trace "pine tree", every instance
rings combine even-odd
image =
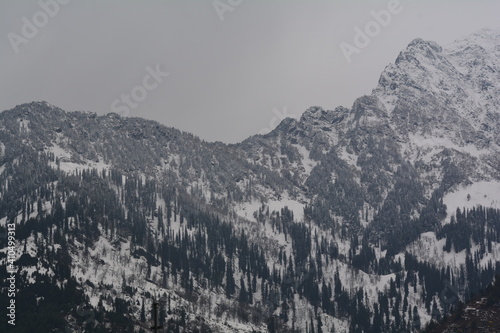
[[[317,318],[317,333],[323,333],[322,329],[323,325],[321,318],[321,315],[318,315]]]
[[[244,281],[243,277],[241,277],[240,282],[240,291],[239,296],[238,298],[239,302],[243,303],[247,303],[248,301],[248,295],[246,290]]]
[[[435,320],[439,322],[441,319],[441,315],[440,310],[439,310],[435,299],[433,302],[431,315],[433,320]]]
[[[235,282],[233,274],[232,262],[228,260],[226,271],[226,297],[231,298],[233,294],[234,296],[235,290]]]
[[[146,320],[145,314],[145,310],[144,299],[142,303],[140,318],[142,323],[143,321],[143,324]]]
[[[417,307],[415,305],[413,308],[413,322],[412,327],[416,329],[420,329],[421,325],[420,318]]]

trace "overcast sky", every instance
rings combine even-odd
[[[369,93],[376,85],[381,72],[413,38],[419,37],[435,41],[442,45],[483,28],[499,26],[500,0],[470,0],[363,0],[308,1],[218,0],[174,0],[170,1],[84,0],[45,0],[38,1],[0,0],[0,110],[5,110],[26,102],[43,100],[67,110],[85,110],[104,114],[114,111],[130,116],[151,119],[195,134],[208,141],[238,142],[252,135],[275,127],[284,115],[300,115],[307,107],[317,105],[330,110],[340,105],[350,107],[356,98]],[[368,41],[360,37],[355,42],[357,31],[369,31]],[[379,24],[373,13],[379,13]]]

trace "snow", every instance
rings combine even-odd
[[[277,200],[269,200],[264,204],[269,207],[269,212],[275,211],[279,211],[286,206],[293,212],[295,222],[296,221],[302,221],[304,216],[303,211],[304,204],[296,200],[287,197]],[[237,204],[235,208],[235,213],[239,216],[246,219],[254,220],[253,213],[259,210],[259,207],[262,207],[262,203],[257,200],[252,200],[254,201]]]
[[[104,163],[100,161],[99,162],[87,161],[87,163],[85,164],[81,164],[70,162],[60,162],[59,166],[60,170],[68,173],[72,173],[78,170],[87,169],[91,168],[90,169],[94,168],[100,171],[104,169],[110,169],[110,165]]]
[[[454,215],[457,208],[464,208],[469,209],[480,205],[485,207],[500,208],[500,181],[479,181],[467,186],[461,185],[454,191],[445,195],[442,202],[447,206],[447,216],[444,223],[449,223],[452,215]],[[468,196],[468,195],[470,195],[470,200]]]
[[[359,170],[360,172],[361,168],[358,164],[358,156],[354,154],[347,152],[346,148],[343,148],[339,149],[339,154],[342,160],[353,166],[358,170]],[[360,183],[359,181],[358,184]]]
[[[30,121],[28,120],[18,118],[19,124],[19,132],[25,132],[29,133],[30,131],[30,127],[29,129]]]
[[[99,162],[92,161],[87,159],[84,164],[76,163],[71,161],[71,154],[66,150],[55,143],[54,142],[52,147],[47,148],[47,151],[53,153],[55,157],[59,158],[59,166],[54,162],[51,163],[51,166],[55,169],[59,168],[62,171],[69,173],[73,173],[79,170],[93,168],[98,169],[96,170],[101,171],[104,169],[110,169],[110,165],[103,162],[103,158],[99,156]]]
[[[305,170],[305,173],[309,175],[314,167],[318,164],[318,162],[313,160],[309,157],[310,152],[304,147],[300,145],[292,145],[297,148],[302,157],[302,164]]]
[[[466,99],[459,98],[462,96],[457,96],[456,100],[461,104],[457,105],[464,111],[460,114],[471,123],[477,131],[483,123],[489,122],[485,117],[487,112],[497,113],[500,105],[500,100],[498,96],[500,89],[499,81],[500,83],[500,68],[498,64],[498,46],[500,43],[500,31],[497,29],[484,29],[477,32],[459,39],[447,46],[444,50],[448,60],[452,63],[455,69],[465,78],[460,87],[465,94],[461,93]]]
[[[70,153],[58,145],[54,143],[52,147],[48,148],[48,151],[52,153],[57,157],[60,159],[71,159],[71,157]]]
[[[416,158],[420,157],[420,155],[423,151],[424,155],[423,161],[430,162],[430,157],[434,154],[440,152],[444,148],[453,149],[460,152],[468,154],[475,157],[480,157],[489,152],[486,150],[480,150],[472,144],[464,145],[461,146],[453,142],[447,137],[425,136],[409,133],[409,139],[410,143],[408,149],[413,150],[413,154],[417,154]],[[415,147],[418,151],[414,152]]]
[[[397,99],[396,96],[392,95],[390,95],[376,94],[376,91],[374,91],[374,92],[386,110],[388,115],[390,116],[394,110]]]
[[[478,45],[485,49],[485,50],[492,51],[499,45],[500,41],[500,28],[484,28],[479,31],[472,34],[459,39],[446,46],[445,51],[449,53],[456,52],[465,48],[471,45]]]
[[[455,269],[465,264],[466,254],[466,249],[456,254],[454,251],[448,252],[443,250],[446,240],[445,238],[438,240],[434,232],[428,232],[421,234],[419,239],[407,247],[407,251],[411,254],[415,256],[421,261],[428,262],[436,267],[445,267],[448,265]]]

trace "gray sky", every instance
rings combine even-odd
[[[256,0],[150,0],[138,1],[116,0],[70,0],[43,0],[39,1],[0,0],[0,110],[10,109],[16,105],[36,100],[45,100],[66,110],[86,110],[104,114],[116,110],[128,115],[157,120],[163,124],[191,132],[209,141],[239,142],[249,136],[275,127],[284,115],[300,115],[308,106],[319,105],[329,110],[341,105],[350,107],[357,96],[370,93],[377,83],[380,73],[412,39],[418,37],[433,40],[443,45],[482,28],[499,26],[500,1],[496,0],[400,0],[270,1]],[[369,41],[358,40],[357,52],[345,57],[340,44],[355,46],[356,28],[370,33]],[[372,11],[391,15],[380,15],[378,24]]]

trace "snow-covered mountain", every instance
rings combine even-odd
[[[17,332],[37,331],[144,332],[152,325],[152,299],[160,299],[159,319],[171,331],[204,332],[332,332],[416,332],[489,284],[500,268],[496,263],[500,254],[500,31],[482,30],[444,47],[416,38],[384,71],[371,95],[358,98],[351,108],[339,107],[332,111],[312,106],[298,119],[286,119],[269,134],[253,136],[238,144],[209,143],[189,134],[144,119],[80,112],[66,112],[43,101],[24,104],[0,113],[0,227],[16,224],[17,294]],[[6,273],[9,247],[5,246],[0,255],[1,270]],[[7,288],[2,287],[2,306],[8,305]]]

